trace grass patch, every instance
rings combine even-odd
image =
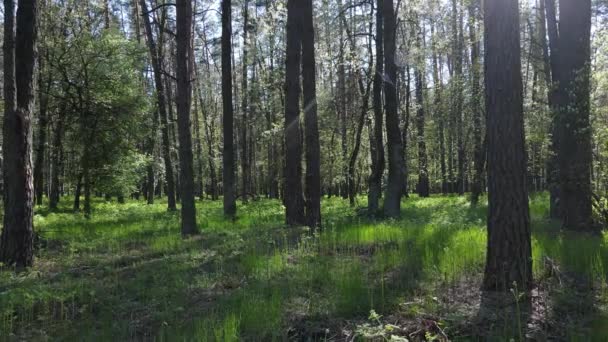
[[[67,198],[59,212],[52,213],[38,207],[35,223],[40,238],[35,267],[25,274],[0,271],[0,339],[135,340],[281,340],[308,337],[314,339],[334,339],[352,321],[365,322],[371,310],[381,315],[415,316],[440,312],[440,298],[446,288],[482,273],[485,260],[485,206],[471,207],[465,197],[435,197],[424,199],[414,197],[403,201],[401,220],[374,220],[359,216],[357,210],[341,199],[326,199],[323,203],[324,231],[313,236],[307,229],[283,227],[284,209],[279,201],[261,200],[239,206],[239,217],[234,221],[224,220],[220,201],[198,203],[200,236],[182,240],[179,231],[179,215],[166,211],[166,203],[150,205],[134,201],[122,204],[97,200],[91,221],[69,212]],[[534,272],[537,279],[551,278],[554,283],[574,279],[578,287],[558,285],[550,289],[548,301],[567,310],[547,313],[548,317],[570,315],[569,339],[606,338],[607,316],[608,236],[593,236],[560,232],[554,223],[546,219],[547,197],[542,195],[531,196]],[[446,332],[457,324],[457,320],[449,320]],[[583,305],[577,299],[584,295],[590,300]],[[448,317],[467,318],[453,311]]]

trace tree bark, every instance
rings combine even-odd
[[[287,8],[288,14],[287,23],[286,72],[285,70],[286,84],[285,122],[284,135],[286,152],[285,157],[285,192],[286,224],[291,225],[305,225],[304,200],[302,196],[302,168],[301,164],[302,144],[299,113],[300,109],[300,75],[302,44],[301,37],[302,6],[299,0],[288,0]]]
[[[397,67],[395,62],[396,44],[396,19],[393,1],[385,1],[383,10],[384,24],[385,74],[384,81],[386,116],[386,126],[388,147],[389,165],[388,169],[389,173],[384,205],[384,214],[388,217],[400,217],[400,212],[401,197],[403,186],[403,170],[402,141],[399,123],[396,86],[397,78]]]
[[[45,59],[49,57],[45,55],[46,56],[39,56],[39,75],[38,79],[39,97],[39,110],[38,133],[38,138],[36,150],[36,157],[34,167],[34,183],[36,203],[38,205],[42,205],[44,192],[44,177],[45,159],[47,140],[48,118],[47,112],[48,106],[48,95],[52,82],[52,73],[48,72],[47,78],[43,81],[43,71]]]
[[[235,171],[234,132],[234,113],[232,93],[232,67],[231,52],[232,48],[231,43],[232,38],[231,7],[231,0],[222,0],[222,36],[221,40],[222,54],[221,60],[222,66],[222,88],[223,110],[223,186],[224,197],[223,200],[224,214],[226,217],[235,218],[236,214]]]
[[[476,30],[476,11],[480,1],[476,0],[469,4],[469,35],[471,43],[471,108],[473,119],[474,170],[473,181],[471,189],[471,203],[476,205],[482,192],[482,180],[484,168],[484,152],[482,144],[482,118],[480,104],[480,75],[481,67],[479,63],[480,55],[480,50]]]
[[[519,30],[519,6],[517,0],[486,0],[484,4],[485,44],[485,83],[488,138],[488,195],[489,199],[487,255],[483,286],[487,290],[507,291],[515,284],[520,289],[528,289],[532,284],[532,264],[530,223],[526,181],[526,164],[523,116],[523,88],[521,74],[521,54]]]
[[[192,138],[191,128],[192,76],[193,59],[192,36],[192,22],[193,18],[192,1],[188,0],[176,0],[177,25],[176,29],[177,37],[176,65],[177,87],[177,113],[179,144],[180,178],[181,192],[181,234],[185,236],[198,233],[195,204]]]
[[[249,1],[245,0],[243,6],[243,49],[242,82],[241,86],[242,90],[242,98],[241,109],[242,113],[241,136],[241,167],[242,175],[241,179],[242,185],[242,190],[241,194],[243,203],[246,203],[249,192],[250,180],[250,172],[248,162],[248,139],[247,135],[248,131],[248,116],[249,104],[248,81],[248,41]]]
[[[5,111],[4,120],[4,183],[6,187],[4,194],[4,217],[3,228],[0,240],[0,261],[8,265],[24,268],[33,265],[33,238],[34,234],[33,217],[34,194],[32,168],[32,115],[34,104],[34,83],[36,64],[36,51],[38,11],[36,0],[20,0],[16,17],[16,35],[13,35],[15,25],[13,0],[5,0],[4,46]]]
[[[315,37],[314,36],[313,13],[313,5],[312,0],[304,0],[302,6],[302,61],[303,106],[304,110],[305,141],[306,149],[305,153],[306,161],[305,193],[306,199],[306,222],[309,227],[316,228],[321,226],[321,190],[320,149],[317,110],[316,85]]]
[[[384,70],[384,50],[383,43],[384,23],[383,14],[384,0],[376,0],[376,33],[375,37],[376,55],[376,61],[373,85],[373,100],[374,114],[373,141],[370,142],[372,162],[371,165],[371,172],[369,184],[368,205],[368,210],[370,214],[374,215],[378,212],[379,206],[379,202],[382,190],[382,179],[384,172],[385,162],[385,158],[383,136],[383,116],[382,97]]]
[[[590,82],[591,62],[591,0],[560,0],[560,12],[559,29],[559,43],[558,66],[560,70],[558,74],[559,92],[559,110],[558,114],[559,154],[560,206],[564,227],[573,230],[593,230],[592,214],[591,175],[592,154],[590,112],[590,100],[591,86]]]

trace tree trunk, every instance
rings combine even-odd
[[[383,136],[383,115],[382,98],[384,67],[384,52],[383,41],[384,25],[383,14],[384,0],[376,0],[376,34],[375,38],[376,54],[376,63],[373,84],[373,100],[374,114],[373,141],[370,142],[372,162],[371,165],[371,172],[369,184],[368,205],[368,210],[370,214],[374,215],[378,212],[379,206],[379,202],[382,190],[382,179],[384,172],[385,162],[385,158]]]
[[[36,157],[34,167],[34,183],[36,203],[38,205],[42,205],[43,201],[44,187],[44,175],[45,159],[47,139],[48,119],[47,115],[48,101],[48,94],[52,83],[52,73],[47,72],[48,76],[44,83],[42,80],[44,64],[46,56],[39,55],[39,75],[38,79],[39,97],[39,110],[38,133],[38,138],[36,150]]]
[[[558,57],[559,108],[558,116],[559,154],[560,206],[564,227],[574,230],[591,230],[595,227],[592,222],[591,168],[592,160],[591,130],[590,119],[590,100],[591,86],[590,82],[591,62],[591,0],[560,0],[560,12],[559,29],[559,52]]]
[[[242,185],[242,190],[241,194],[243,203],[246,203],[249,191],[250,181],[250,172],[248,162],[248,139],[247,135],[248,131],[248,116],[249,104],[248,81],[248,33],[249,1],[245,0],[243,6],[243,49],[242,82],[241,86],[242,90],[242,98],[241,109],[242,113],[241,132],[241,167],[242,175],[241,179]]]
[[[416,121],[418,153],[418,177],[417,192],[420,197],[430,197],[430,190],[428,170],[428,161],[425,138],[425,119],[424,96],[423,92],[425,85],[425,80],[424,80],[426,72],[424,67],[425,61],[423,56],[419,56],[416,61],[415,72],[416,91],[417,111]],[[423,54],[423,34],[422,27],[418,27],[415,32],[416,34],[416,47],[419,54]]]
[[[317,110],[316,87],[316,70],[314,33],[313,16],[313,5],[312,0],[304,0],[302,6],[302,16],[301,20],[302,30],[302,49],[302,74],[304,113],[305,139],[306,173],[305,195],[306,197],[306,222],[309,227],[315,228],[321,226],[321,207],[320,203],[321,195],[321,190],[320,149]]]
[[[388,169],[389,173],[384,205],[384,214],[388,217],[399,217],[404,174],[403,173],[402,140],[401,136],[398,113],[396,84],[397,80],[397,67],[395,62],[396,44],[396,19],[393,1],[386,1],[383,6],[384,28],[385,67],[386,71],[384,79],[385,100],[386,114],[386,126],[388,147],[389,165]]]
[[[154,76],[156,91],[158,111],[162,122],[162,140],[163,144],[162,149],[165,168],[166,181],[168,201],[168,210],[172,211],[176,211],[175,186],[175,181],[173,171],[173,164],[171,158],[171,143],[169,137],[169,127],[165,89],[162,74],[162,65],[161,61],[163,48],[161,42],[158,47],[154,39],[146,2],[145,0],[140,0],[140,4],[150,54]]]
[[[443,89],[440,75],[441,63],[439,56],[437,54],[437,37],[435,33],[435,25],[434,21],[431,25],[432,47],[433,73],[434,94],[433,99],[434,103],[433,108],[435,117],[437,117],[437,125],[439,144],[440,171],[441,173],[441,191],[444,195],[448,193],[447,182],[448,184],[447,175],[446,159],[445,138],[445,115],[442,106],[442,101],[441,97]]]
[[[223,200],[224,211],[224,215],[230,218],[235,218],[236,214],[235,172],[234,131],[234,112],[232,96],[232,79],[231,42],[232,38],[231,7],[231,0],[222,0],[222,36],[221,40],[222,54],[222,88],[223,110],[223,184],[224,197]]]
[[[60,199],[60,175],[63,163],[63,143],[62,143],[64,131],[64,121],[63,114],[65,110],[65,105],[62,105],[60,116],[57,120],[54,133],[52,154],[51,167],[51,172],[52,176],[51,183],[51,189],[49,199],[49,210],[56,210]]]
[[[523,106],[523,88],[521,76],[521,53],[519,33],[519,9],[517,0],[486,0],[484,7],[485,37],[485,75],[488,140],[488,194],[489,200],[487,256],[483,285],[486,290],[508,291],[514,284],[520,289],[528,289],[532,284],[532,264],[530,223],[526,181],[526,161],[524,141]]]
[[[181,233],[185,236],[198,233],[196,214],[194,188],[193,153],[192,144],[191,121],[192,83],[193,51],[192,44],[192,22],[193,18],[192,1],[188,0],[176,0],[177,25],[176,29],[177,37],[176,65],[177,87],[177,116],[179,143],[179,150],[181,197]]]
[[[452,16],[453,43],[454,73],[452,83],[453,91],[453,99],[454,103],[452,109],[452,114],[456,127],[457,153],[457,167],[456,192],[461,195],[464,194],[465,178],[464,172],[465,164],[464,136],[463,117],[463,52],[462,11],[458,12],[457,0],[452,0]]]
[[[32,172],[32,113],[34,105],[34,76],[36,65],[36,49],[38,12],[35,0],[20,0],[16,18],[16,37],[14,33],[15,22],[14,11],[14,1],[6,0],[4,4],[5,21],[4,26],[4,85],[5,105],[3,146],[4,150],[4,182],[5,186],[4,199],[4,217],[3,228],[0,239],[0,261],[7,265],[23,268],[33,265],[33,238],[34,234],[33,219],[34,194]]]
[[[483,162],[484,158],[483,154],[482,137],[482,121],[480,103],[480,75],[481,67],[479,63],[480,55],[479,43],[476,32],[476,10],[480,3],[478,0],[474,0],[469,6],[469,35],[471,43],[471,108],[473,119],[474,170],[473,181],[471,192],[471,202],[474,206],[478,203],[480,194],[482,193],[482,180],[484,168]]]
[[[288,13],[287,26],[286,68],[285,75],[286,79],[285,128],[284,136],[285,142],[285,192],[286,224],[291,225],[305,225],[304,200],[302,196],[302,171],[301,164],[302,144],[299,114],[300,108],[300,74],[302,43],[301,38],[301,25],[302,7],[298,0],[288,0],[287,9]]]

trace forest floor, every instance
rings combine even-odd
[[[61,211],[52,214],[39,206],[34,222],[38,233],[35,267],[23,274],[0,270],[0,340],[153,340],[157,341],[254,340],[371,340],[375,341],[462,340],[608,340],[608,235],[599,236],[561,232],[553,221],[546,220],[547,196],[538,194],[531,198],[535,287],[530,293],[515,289],[506,294],[483,293],[478,290],[485,260],[485,206],[471,207],[465,197],[405,198],[400,220],[370,220],[342,199],[323,200],[324,232],[312,235],[306,228],[285,228],[283,207],[279,201],[261,200],[239,205],[239,217],[235,222],[223,219],[221,202],[198,202],[200,235],[187,239],[180,238],[178,213],[168,213],[164,202],[149,206],[135,200],[122,205],[97,199],[91,221],[71,212],[67,198]],[[365,206],[365,198],[360,198],[359,208]]]

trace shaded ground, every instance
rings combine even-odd
[[[87,221],[67,209],[54,214],[39,209],[35,224],[40,235],[36,266],[28,273],[16,275],[8,271],[0,271],[0,340],[274,340],[379,340],[405,338],[412,340],[482,340],[507,338],[541,340],[608,340],[607,292],[608,250],[605,237],[568,234],[555,230],[551,222],[544,219],[547,198],[538,195],[532,199],[534,269],[538,287],[528,295],[515,291],[504,296],[479,292],[479,281],[485,258],[485,207],[471,208],[465,198],[449,197],[425,199],[412,198],[405,201],[401,221],[374,221],[361,216],[343,200],[334,199],[323,201],[324,232],[313,236],[306,228],[283,228],[283,208],[279,202],[263,200],[240,206],[237,221],[224,221],[220,203],[199,203],[200,236],[185,240],[180,238],[177,214],[166,212],[164,203],[151,206],[133,202],[124,205],[96,202],[93,220]]]

